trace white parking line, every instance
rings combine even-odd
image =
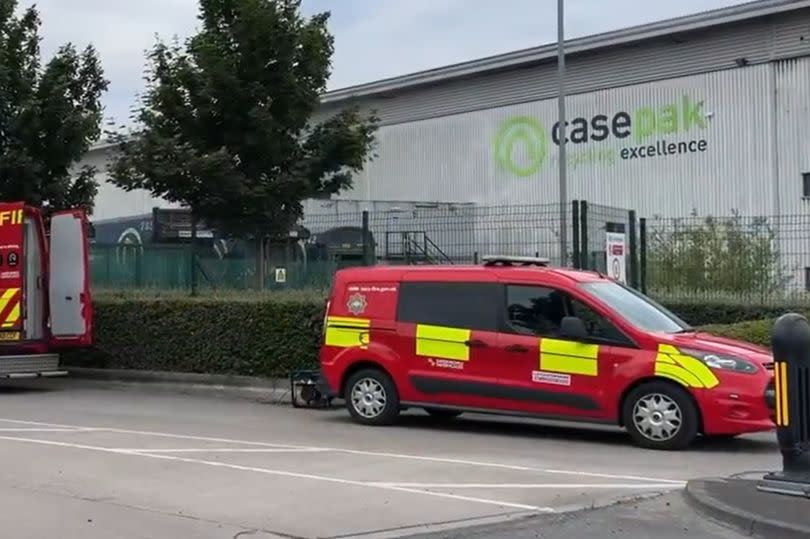
[[[46,428],[0,428],[0,432],[87,432],[97,430],[90,428],[59,428],[55,427],[51,428]]]
[[[619,474],[612,474],[575,470],[547,469],[536,467],[498,463],[493,462],[384,452],[337,448],[294,445],[238,440],[225,438],[185,435],[159,432],[99,427],[90,427],[0,418],[0,422],[18,424],[80,429],[88,428],[94,430],[118,433],[212,442],[216,442],[263,447],[295,449],[303,450],[308,449],[337,452],[354,455],[401,459],[463,465],[547,474],[551,474],[610,479],[620,481],[639,481],[644,483],[683,485],[683,480],[677,480],[655,477]]]
[[[312,448],[293,449],[283,448],[187,448],[154,449],[146,448],[114,448],[118,451],[130,453],[157,453],[161,454],[168,453],[308,453],[327,452],[330,451],[326,449]]]
[[[637,483],[631,484],[626,483],[618,484],[591,484],[587,483],[579,484],[558,483],[554,484],[544,483],[432,483],[387,482],[374,482],[373,484],[379,486],[414,488],[425,489],[556,489],[662,489],[675,489],[682,488],[686,483],[680,485],[669,483],[660,484],[646,483],[641,484]]]
[[[4,422],[16,424],[36,425],[69,429],[93,431],[92,430],[127,434],[199,441],[216,442],[274,448],[305,449],[310,449],[310,446],[292,445],[240,440],[236,440],[227,438],[209,437],[159,432],[122,429],[111,427],[91,427],[22,420],[17,420],[4,418],[0,418],[0,422]]]
[[[526,466],[461,459],[446,458],[392,453],[342,449],[336,449],[335,451],[351,454],[355,454],[367,456],[373,456],[454,464],[532,472],[536,473],[566,475],[619,480],[630,480],[643,482],[664,483],[679,485],[683,484],[683,480],[677,480],[630,475],[607,474],[595,472],[548,469]]]
[[[123,455],[174,461],[263,474],[334,483],[352,486],[371,488],[437,497],[456,500],[538,512],[549,513],[555,512],[553,508],[534,506],[490,499],[464,496],[452,494],[433,492],[405,487],[387,486],[364,482],[324,476],[257,467],[247,466],[168,455],[133,451],[56,441],[6,436],[0,436],[0,440],[95,451]]]

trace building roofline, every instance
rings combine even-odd
[[[802,9],[810,7],[810,0],[757,0],[747,3],[709,11],[569,40],[565,44],[566,55],[579,54],[604,48],[618,46],[669,35],[673,35]],[[338,103],[350,99],[403,90],[423,85],[439,83],[455,79],[488,73],[556,59],[558,46],[554,43],[478,59],[325,92],[321,99],[322,104]]]
[[[579,54],[609,47],[619,46],[665,36],[678,34],[810,8],[810,0],[756,0],[742,4],[613,31],[567,40],[565,46],[567,55]],[[555,43],[510,52],[399,76],[329,91],[321,96],[321,105],[338,104],[348,100],[416,88],[425,85],[440,83],[456,79],[530,65],[552,60],[556,62],[557,48]],[[89,152],[112,150],[117,144],[102,139],[90,147]]]

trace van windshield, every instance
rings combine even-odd
[[[683,333],[692,329],[688,324],[666,309],[649,298],[629,288],[612,281],[598,281],[594,282],[583,283],[581,287],[611,308],[621,317],[631,324],[642,330],[659,333]]]

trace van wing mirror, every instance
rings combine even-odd
[[[588,333],[585,324],[579,317],[567,316],[561,320],[560,331],[560,336],[567,339],[576,340],[584,340],[588,338]]]

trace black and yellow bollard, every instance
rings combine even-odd
[[[767,474],[757,488],[764,491],[810,497],[810,322],[802,315],[791,313],[778,318],[772,330],[772,347],[774,359],[774,399],[778,442],[782,456],[783,471]]]

